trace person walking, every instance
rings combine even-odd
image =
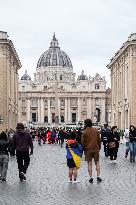
[[[97,178],[97,182],[101,182],[103,180],[100,177],[100,169],[99,158],[99,154],[101,147],[101,141],[99,131],[92,127],[92,123],[91,119],[86,119],[84,122],[85,129],[84,130],[81,136],[81,144],[83,148],[85,156],[85,160],[87,161],[88,165],[88,170],[90,178],[89,182],[92,183],[93,183],[92,172],[92,160],[93,158],[96,166]]]
[[[109,138],[110,129],[108,129],[108,125],[106,124],[104,124],[104,127],[101,132],[101,140],[103,143],[105,156],[108,157],[108,153],[107,142],[108,136]]]
[[[5,181],[6,181],[7,172],[9,159],[9,149],[8,151],[9,147],[9,143],[7,135],[5,132],[2,132],[0,135],[0,180]]]
[[[129,135],[130,143],[129,141],[130,155],[130,162],[135,162],[136,148],[136,128],[132,125],[130,125],[130,131]]]
[[[126,149],[125,158],[127,158],[129,151],[129,140],[130,142],[129,135],[129,129],[127,128],[124,133],[124,135],[126,142]]]
[[[67,165],[69,168],[69,178],[70,178],[69,182],[72,183],[72,180],[74,180],[73,183],[78,183],[81,182],[77,180],[77,169],[78,169],[76,165],[76,163],[73,158],[72,153],[73,151],[74,153],[75,154],[81,157],[82,153],[82,148],[80,144],[76,141],[76,134],[73,132],[71,132],[69,136],[69,140],[68,138],[66,145],[67,156],[66,154],[67,161]]]
[[[116,164],[117,154],[119,146],[120,137],[118,132],[117,131],[117,126],[113,126],[111,129],[111,131],[107,140],[108,146],[107,144],[108,148],[108,152],[110,157],[110,163],[112,163]]]
[[[33,145],[32,138],[29,132],[25,130],[25,128],[23,124],[22,123],[18,123],[16,128],[17,130],[14,135],[14,145],[16,150],[17,164],[18,162],[19,175],[20,181],[26,180],[26,172],[30,162],[29,151],[30,148],[31,150],[30,154],[33,154]]]

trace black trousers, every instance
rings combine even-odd
[[[117,158],[117,156],[118,148],[109,148],[108,151],[110,158],[110,160],[116,160]]]
[[[22,173],[26,174],[26,171],[28,167],[30,162],[29,151],[17,151],[16,154],[18,166],[19,172],[19,176],[20,180],[22,177],[20,176],[20,172],[24,172]]]

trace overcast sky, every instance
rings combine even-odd
[[[110,61],[110,59],[126,40],[130,34],[136,32],[136,0],[62,0],[0,0],[0,30],[8,32],[9,37],[13,42],[22,64],[22,67],[19,72],[20,77],[25,71],[27,69],[32,78],[33,74],[36,70],[36,65],[41,54],[46,50],[48,50],[50,42],[55,31],[56,37],[59,41],[60,48],[68,54],[72,62],[75,73],[80,74],[82,69],[85,71],[85,74],[93,76],[97,73],[106,77],[108,87],[110,84],[110,73],[106,67],[106,66]]]

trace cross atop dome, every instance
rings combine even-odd
[[[59,44],[57,39],[56,38],[55,33],[54,31],[53,38],[51,41],[50,45],[51,49],[53,47],[59,47]]]

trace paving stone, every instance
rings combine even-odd
[[[94,181],[93,185],[88,183],[89,178],[87,170],[87,166],[83,156],[82,161],[82,166],[79,172],[79,178],[81,182],[77,184],[68,184],[68,169],[66,165],[66,161],[65,154],[66,156],[65,148],[62,148],[57,145],[50,145],[46,144],[41,146],[38,146],[37,142],[34,142],[34,154],[31,158],[30,166],[29,166],[27,174],[27,180],[21,183],[18,178],[18,172],[16,160],[15,158],[10,158],[8,171],[7,176],[7,182],[0,182],[0,205],[68,205],[72,204],[77,205],[130,205],[136,205],[136,196],[135,192],[136,188],[136,163],[130,163],[129,160],[124,158],[125,148],[124,144],[120,145],[118,157],[117,164],[109,164],[109,158],[104,157],[103,150],[101,152],[100,162],[101,164],[101,177],[103,178],[103,182],[97,185],[96,179],[96,175],[95,166],[93,167],[94,177]]]

